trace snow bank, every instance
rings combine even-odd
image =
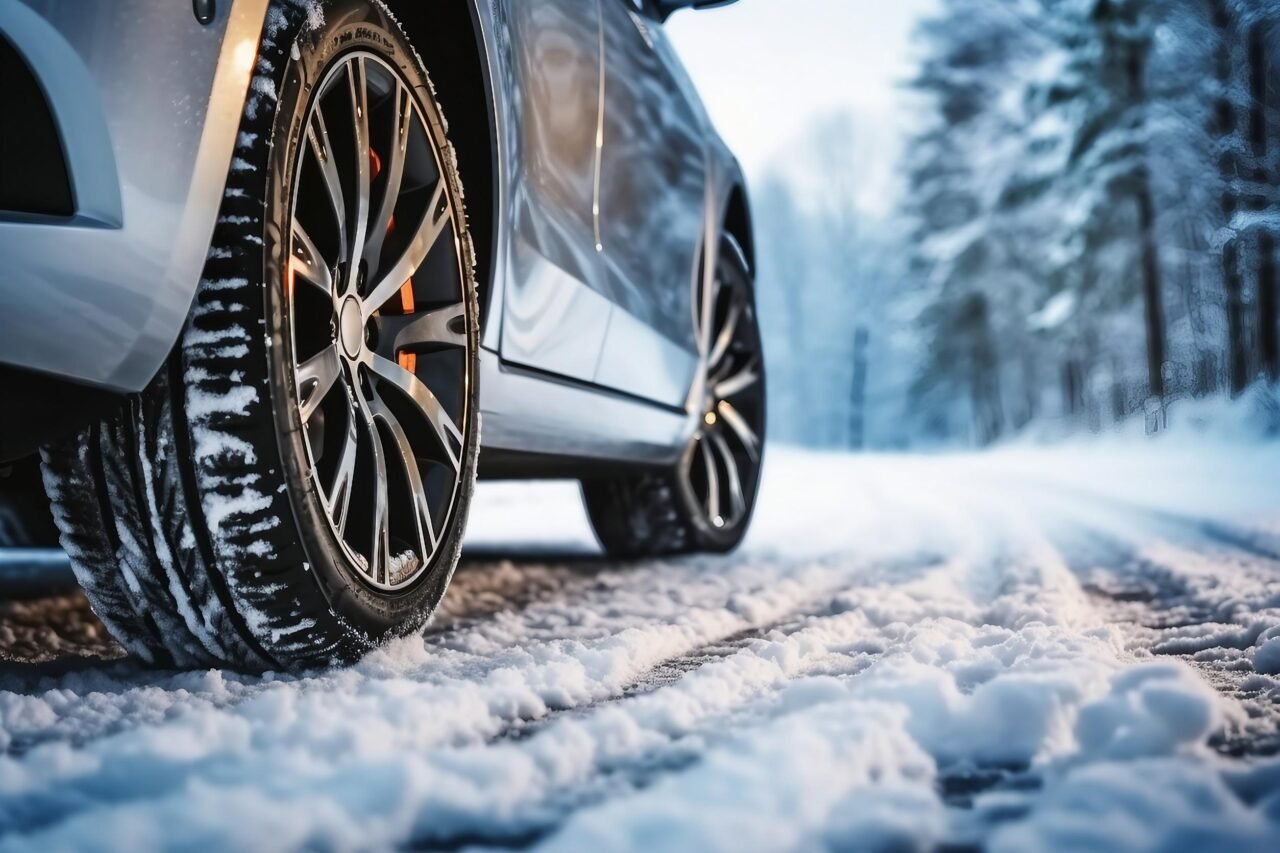
[[[1045,447],[1063,444],[1081,447],[1100,445],[1142,446],[1151,443],[1159,445],[1177,445],[1191,450],[1203,443],[1232,446],[1247,445],[1265,445],[1280,436],[1280,395],[1275,387],[1261,381],[1249,387],[1235,400],[1222,393],[1202,398],[1184,397],[1171,400],[1166,404],[1162,426],[1154,435],[1150,434],[1147,413],[1140,411],[1117,423],[1105,424],[1097,434],[1089,433],[1083,420],[1045,417],[1033,422],[1006,442],[1006,446],[1026,446]]]

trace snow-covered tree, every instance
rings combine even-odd
[[[1036,409],[1036,378],[1020,375],[1021,393],[1005,394],[1006,365],[1030,344],[1027,322],[1040,291],[1047,286],[1038,258],[1024,256],[1025,232],[1039,225],[1020,218],[1003,193],[1018,175],[1025,141],[1022,130],[1030,125],[1021,85],[1043,60],[1044,38],[1024,17],[1039,13],[1031,4],[977,4],[948,0],[939,18],[925,23],[920,32],[929,53],[913,85],[932,98],[934,117],[910,147],[907,214],[915,225],[913,263],[921,305],[918,324],[925,339],[926,359],[914,388],[916,412],[926,433],[941,439],[960,432],[983,444],[998,439],[1007,427],[1005,399],[1023,399],[1014,421],[1022,421]]]
[[[966,437],[985,443],[1036,418],[1058,415],[1094,426],[1143,411],[1160,419],[1164,399],[1211,393],[1228,382],[1237,392],[1260,371],[1273,380],[1280,374],[1275,253],[1280,234],[1280,139],[1275,46],[1280,4],[1225,0],[942,0],[937,14],[919,29],[926,56],[914,85],[931,99],[930,119],[907,150],[911,190],[902,210],[913,227],[912,294],[926,355],[914,387],[918,422],[938,438]]]

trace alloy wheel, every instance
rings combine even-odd
[[[460,237],[461,215],[443,158],[412,88],[392,66],[371,52],[349,52],[331,66],[314,92],[300,136],[291,213],[286,307],[298,412],[303,426],[312,479],[335,535],[360,578],[380,591],[395,592],[409,587],[429,569],[451,523],[461,492],[472,383],[469,330],[475,328]]]
[[[749,516],[762,461],[765,418],[763,358],[747,266],[735,244],[724,249],[710,289],[700,300],[699,326],[705,355],[706,379],[703,388],[701,421],[682,459],[679,472],[698,504],[702,519],[711,530],[728,533],[743,525]]]

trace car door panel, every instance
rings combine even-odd
[[[598,363],[613,306],[607,299],[555,264],[524,240],[517,240],[512,259],[514,285],[506,301],[503,336],[503,355],[506,360],[584,381],[594,381]]]
[[[691,283],[702,229],[706,179],[707,146],[700,115],[688,101],[658,47],[665,36],[659,25],[635,12],[627,0],[602,0],[605,46],[606,89],[600,195],[600,225],[605,253],[612,263],[605,272],[613,279],[622,281],[618,303],[644,321],[687,344],[693,344],[690,322]]]
[[[621,307],[614,305],[595,377],[595,383],[605,387],[617,389],[676,408],[683,408],[699,364],[698,356],[687,348],[676,343]]]
[[[657,23],[642,16],[628,0],[600,0],[604,35],[605,89],[599,203],[599,223],[609,295],[616,306],[596,382],[680,406],[698,364],[692,302],[704,226],[707,161],[704,120],[699,106],[688,99],[664,52],[665,36]],[[647,364],[637,356],[640,352],[651,356]]]
[[[508,361],[586,381],[593,380],[608,318],[610,304],[591,288],[604,279],[596,245],[594,212],[602,74],[600,55],[599,0],[543,0],[505,4],[514,79],[512,111],[518,124],[516,161],[520,172],[513,184],[512,204],[514,235],[503,301],[502,355]]]

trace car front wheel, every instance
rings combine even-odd
[[[312,3],[274,0],[267,23],[205,271],[187,325],[168,362],[148,388],[110,416],[43,452],[45,479],[64,546],[96,611],[126,649],[159,666],[227,665],[252,671],[349,661],[385,640],[421,629],[438,603],[458,559],[478,452],[478,318],[472,253],[454,155],[427,74],[401,30],[379,0],[333,0],[318,15]]]

